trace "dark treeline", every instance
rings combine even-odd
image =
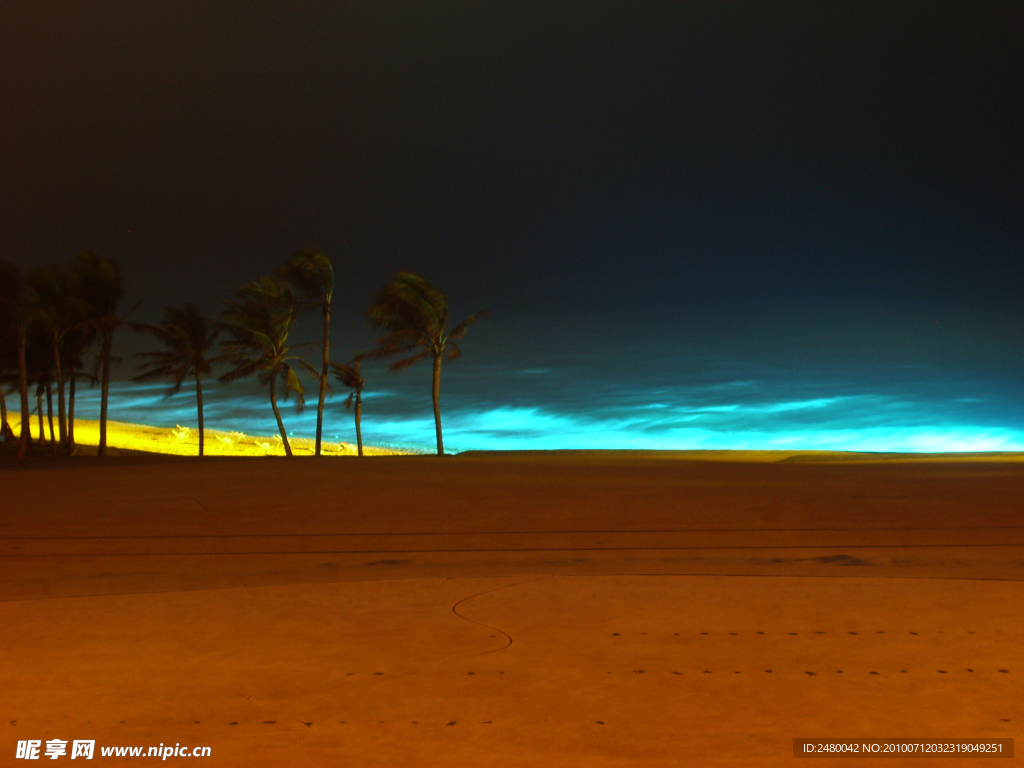
[[[330,259],[319,251],[303,248],[273,273],[238,287],[217,318],[206,317],[195,303],[167,307],[156,325],[129,321],[130,311],[118,314],[123,285],[118,262],[84,250],[64,265],[46,265],[22,273],[12,264],[0,261],[0,438],[17,442],[17,462],[23,464],[30,444],[31,392],[34,388],[40,445],[46,442],[43,418],[45,400],[50,449],[54,455],[75,456],[74,430],[76,385],[81,382],[102,387],[97,455],[106,456],[109,387],[115,330],[124,325],[159,342],[160,349],[141,353],[135,381],[170,380],[167,397],[179,392],[187,379],[195,382],[199,440],[198,456],[204,456],[203,382],[218,367],[228,369],[217,377],[222,384],[254,376],[266,387],[286,455],[294,456],[277,400],[295,398],[300,413],[307,401],[303,379],[316,385],[317,411],[314,455],[321,456],[324,406],[331,376],[350,393],[344,404],[354,410],[358,456],[363,456],[361,428],[363,380],[360,361],[369,358],[399,358],[390,364],[391,371],[404,370],[424,358],[433,362],[432,397],[438,455],[444,454],[440,406],[441,363],[460,357],[458,342],[486,310],[475,313],[450,329],[448,299],[434,284],[411,272],[401,272],[377,294],[366,311],[372,328],[382,333],[373,349],[338,361],[331,358],[331,315],[335,277]],[[290,337],[297,318],[306,313],[320,314],[323,334],[317,341],[294,343]],[[8,423],[6,396],[16,393],[20,399],[21,427],[17,438]],[[298,353],[305,348],[318,352],[314,365]],[[54,431],[54,397],[57,427]]]

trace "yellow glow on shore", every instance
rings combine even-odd
[[[178,426],[168,428],[133,424],[107,420],[107,446],[114,449],[186,456],[198,456],[198,429]],[[251,436],[236,432],[226,432],[206,429],[203,453],[209,456],[285,456],[284,446],[279,436]],[[99,441],[99,421],[75,419],[75,443],[80,446],[97,446]],[[356,444],[322,442],[322,454],[326,456],[357,456]],[[310,438],[289,438],[295,456],[313,455],[315,442]],[[370,456],[413,454],[415,452],[364,445],[364,454]],[[20,433],[21,421],[19,412],[8,412],[8,421],[16,435]],[[38,419],[32,418],[28,423],[33,442],[38,439]],[[49,440],[48,425],[45,438]]]

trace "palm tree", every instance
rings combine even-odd
[[[94,343],[97,333],[86,321],[86,327],[74,327],[65,337],[63,350],[61,354],[62,364],[66,364],[68,389],[67,428],[68,434],[67,438],[70,455],[75,455],[77,448],[75,440],[75,421],[76,387],[79,376],[83,376],[89,380],[90,386],[100,382],[99,377],[83,370],[85,350]],[[97,370],[101,367],[102,361],[98,359]]]
[[[45,413],[49,423],[51,451],[56,456],[59,442],[54,438],[52,396],[53,384],[55,380],[53,355],[49,352],[49,334],[41,324],[37,324],[30,331],[26,339],[26,367],[28,384],[35,385],[35,391],[37,407],[36,411],[39,433],[37,444],[41,446],[46,442],[44,420]],[[47,398],[48,410],[44,412],[43,395]]]
[[[136,382],[170,377],[174,381],[167,393],[167,398],[179,392],[186,377],[191,375],[195,378],[198,418],[199,440],[199,456],[204,457],[204,427],[202,375],[211,373],[211,360],[205,356],[214,343],[219,332],[195,304],[187,303],[180,307],[165,306],[163,317],[158,326],[139,323],[128,323],[133,330],[153,336],[164,345],[165,349],[161,351],[137,353],[136,357],[147,358],[148,362],[141,365],[144,370],[131,380]]]
[[[101,336],[100,364],[101,368],[101,403],[97,456],[106,456],[107,430],[107,418],[113,333],[125,321],[115,313],[122,293],[120,264],[113,260],[102,256],[92,251],[86,250],[78,253],[71,261],[70,271],[75,277],[77,295],[84,306],[85,317],[75,328],[91,330]],[[58,386],[62,386],[58,370]]]
[[[27,278],[38,298],[37,313],[45,331],[53,361],[53,374],[57,385],[59,441],[62,450],[67,448],[67,427],[65,405],[65,384],[61,356],[65,335],[82,320],[82,306],[76,295],[74,277],[69,271],[57,266],[51,265],[37,268],[28,273]]]
[[[8,292],[17,286],[16,271],[12,277],[7,271],[14,266],[0,261],[0,437],[8,441],[15,437],[8,420],[6,399],[3,385],[17,368],[17,344],[15,323],[9,308]]]
[[[0,387],[0,436],[5,440],[13,438],[14,434],[8,421],[7,412],[6,399],[2,384]]]
[[[303,299],[298,306],[299,311],[321,308],[323,318],[322,367],[319,376],[319,389],[316,426],[315,455],[321,456],[321,445],[324,403],[328,382],[330,319],[334,283],[333,278],[333,269],[329,258],[321,252],[311,249],[302,249],[297,252],[278,270],[279,274]]]
[[[347,388],[353,390],[343,404],[349,409],[354,404],[355,432],[356,430],[358,456],[363,457],[363,447],[361,435],[361,394],[364,384],[364,380],[360,372],[361,356],[357,356],[350,364],[331,363],[331,367],[334,371],[337,381]]]
[[[278,378],[283,378],[286,399],[293,391],[297,397],[297,411],[301,412],[305,404],[304,390],[292,362],[314,377],[319,377],[319,372],[297,357],[290,355],[291,350],[305,345],[288,346],[288,337],[295,319],[296,303],[290,287],[270,276],[258,281],[250,281],[235,291],[235,300],[226,302],[223,327],[231,338],[222,344],[223,353],[221,358],[235,367],[218,379],[222,382],[230,382],[258,373],[260,382],[269,386],[270,400],[285,450],[289,458],[293,455],[277,404],[276,389]]]
[[[466,334],[468,327],[487,315],[487,310],[481,310],[471,315],[446,334],[449,310],[447,297],[436,287],[418,275],[408,272],[400,272],[393,282],[383,288],[366,312],[374,329],[387,330],[387,334],[377,340],[377,349],[367,355],[375,357],[389,357],[412,354],[391,364],[391,370],[404,370],[427,355],[433,358],[432,394],[438,455],[444,455],[439,398],[441,360],[452,361],[461,356],[461,350],[455,342]]]
[[[38,297],[33,288],[20,274],[16,266],[8,262],[0,262],[0,319],[5,328],[13,329],[15,339],[21,414],[21,421],[17,459],[17,464],[23,464],[26,456],[30,434],[30,416],[28,396],[28,382],[26,356],[26,339],[29,329],[37,319],[38,309]]]

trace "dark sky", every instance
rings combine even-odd
[[[714,326],[753,330],[789,326],[858,329],[866,342],[894,322],[915,338],[933,325],[957,327],[964,345],[975,335],[1021,340],[1024,275],[1024,6],[1020,0],[945,2],[566,2],[394,2],[2,2],[0,10],[0,256],[22,265],[64,260],[86,246],[124,263],[128,302],[144,299],[139,317],[155,321],[163,304],[195,300],[212,313],[239,283],[267,272],[300,246],[321,247],[335,260],[340,319],[354,323],[375,290],[400,267],[418,271],[448,291],[458,312],[490,305],[495,329],[620,327],[676,335]]]

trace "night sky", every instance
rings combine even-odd
[[[420,272],[449,292],[457,314],[489,305],[495,317],[473,334],[508,338],[529,334],[570,343],[586,331],[776,345],[780,353],[802,339],[891,355],[1021,355],[1024,328],[1024,2],[970,2],[453,2],[365,3],[3,2],[0,14],[0,257],[26,267],[92,248],[125,265],[126,306],[143,299],[136,318],[154,322],[164,304],[193,300],[213,314],[235,285],[268,272],[299,247],[320,247],[335,261],[339,328],[364,328],[360,316],[375,290],[400,268]]]

